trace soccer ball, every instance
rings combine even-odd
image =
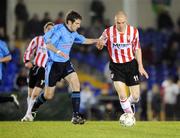
[[[130,127],[134,125],[135,125],[136,120],[135,119],[134,115],[131,113],[125,113],[121,115],[119,119],[119,121],[121,125],[126,127]]]

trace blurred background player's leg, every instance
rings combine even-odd
[[[0,103],[11,102],[13,102],[16,107],[19,108],[19,101],[17,100],[17,96],[13,94],[10,96],[0,96]]]

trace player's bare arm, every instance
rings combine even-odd
[[[85,42],[82,44],[92,44],[103,43],[101,39],[92,39],[86,38]]]
[[[85,44],[96,44],[96,46],[100,51],[102,49],[104,45],[103,40],[99,39],[89,39],[87,38],[84,43]]]
[[[147,79],[149,78],[148,74],[145,70],[143,66],[142,59],[142,53],[141,49],[137,49],[135,53],[135,56],[138,63],[138,67],[140,75],[144,75]]]
[[[68,55],[64,54],[64,53],[53,46],[53,45],[49,43],[49,44],[46,45],[46,48],[56,53],[60,56],[65,57],[63,58],[68,58]]]
[[[0,57],[0,62],[9,62],[12,58],[10,54],[9,56],[8,56],[1,58]]]

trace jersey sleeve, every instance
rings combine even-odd
[[[105,45],[106,45],[107,41],[107,37],[108,39],[107,34],[107,30],[106,28],[100,37],[101,41],[102,39]]]
[[[86,38],[84,36],[77,33],[76,32],[75,37],[74,43],[84,44],[82,43],[84,43]]]
[[[27,48],[25,51],[23,60],[25,64],[28,60],[29,62],[32,57],[36,49],[37,49],[37,45],[38,37],[34,37],[36,38],[32,39]]]
[[[142,48],[140,46],[139,37],[139,33],[137,28],[136,30],[136,34],[133,42],[133,46],[134,48],[132,49],[136,50]]]
[[[3,56],[3,57],[11,55],[7,45],[4,41],[3,43],[3,46],[1,48]]]
[[[55,26],[51,29],[51,30],[46,33],[45,33],[44,37],[44,41],[47,45],[49,43],[55,46],[57,45],[58,41],[61,36],[61,32],[58,28],[60,27],[57,25]]]

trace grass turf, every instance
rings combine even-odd
[[[87,121],[85,125],[74,125],[69,122],[63,121],[43,121],[27,122],[5,121],[1,121],[0,124],[0,138],[180,138],[180,122],[136,122],[136,125],[132,127],[124,127],[120,125],[118,121]]]

